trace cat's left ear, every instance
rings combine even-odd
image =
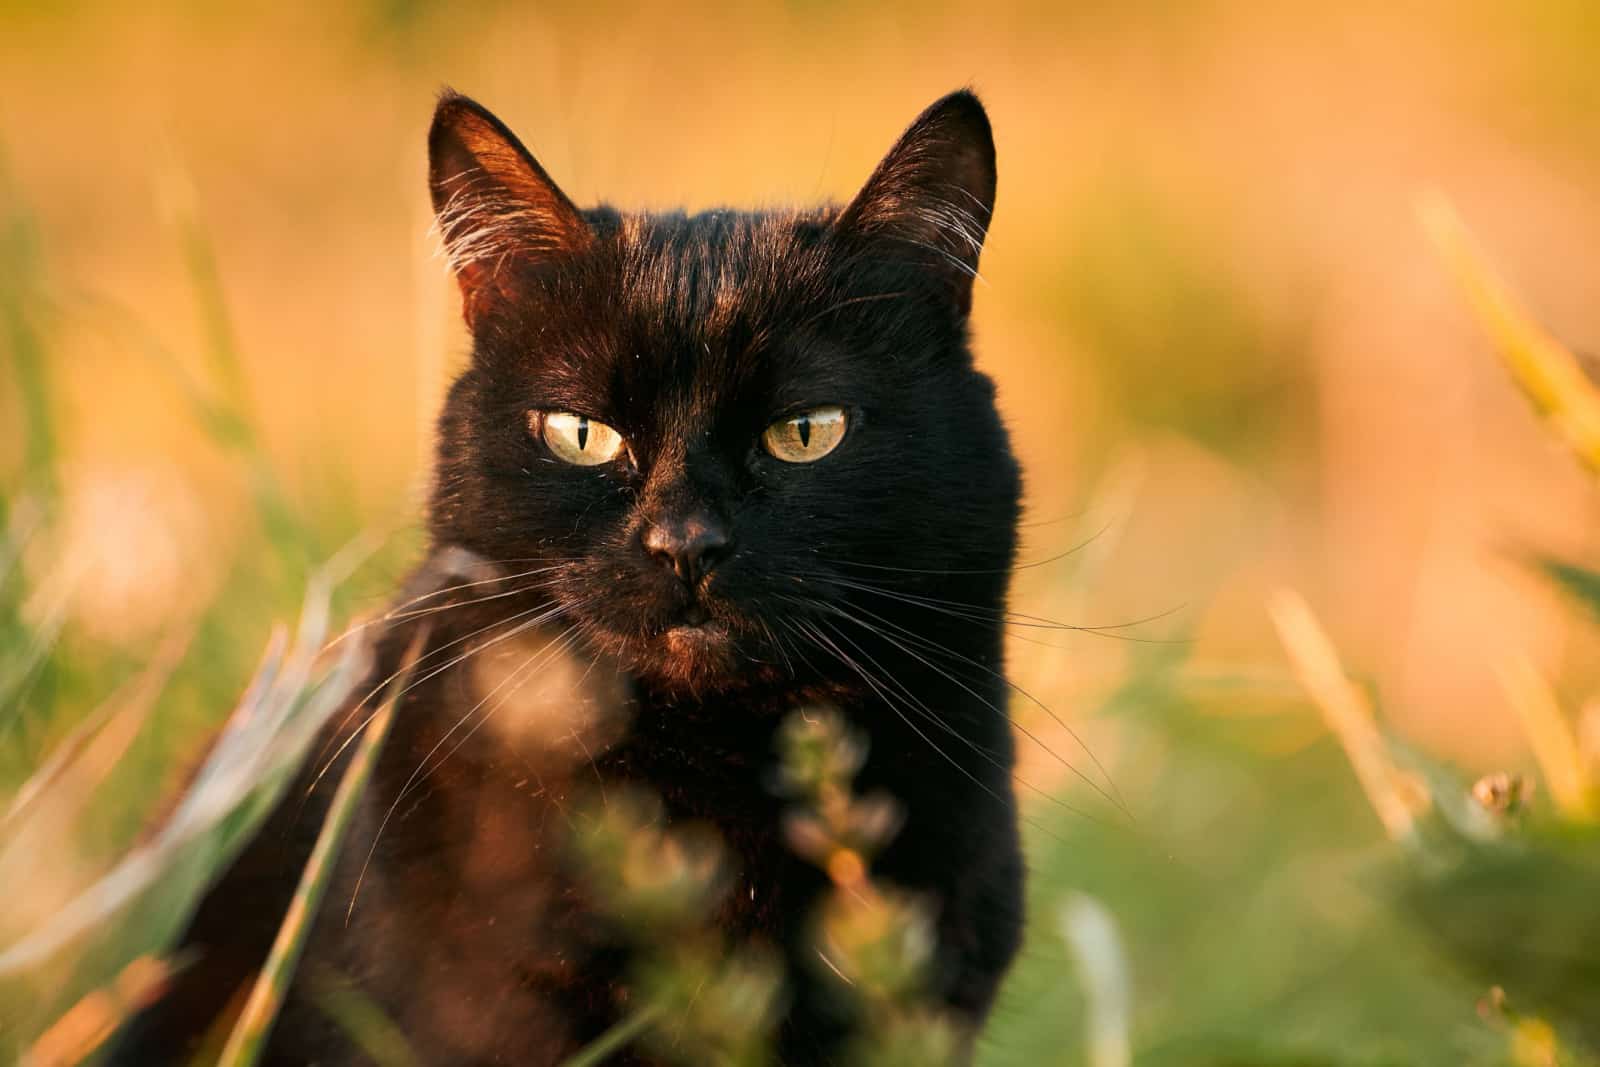
[[[926,260],[948,285],[962,315],[970,310],[972,284],[992,213],[996,187],[995,152],[991,128],[984,108],[973,93],[962,89],[939,100],[921,114],[894,145],[838,220],[839,232],[895,242],[908,254]]]
[[[435,214],[446,251],[463,293],[465,315],[470,325],[488,303],[515,295],[508,290],[517,268],[587,249],[595,236],[581,214],[516,137],[492,113],[468,98],[448,91],[440,98],[429,134],[429,180]]]

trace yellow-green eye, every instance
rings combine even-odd
[[[532,416],[540,423],[543,440],[557,457],[571,464],[587,466],[605,463],[616,458],[624,448],[623,438],[616,430],[605,424],[581,415],[565,412],[549,412],[541,415],[536,413]]]
[[[824,406],[775,422],[766,429],[762,438],[766,450],[775,457],[788,463],[807,463],[816,461],[833,451],[841,441],[846,429],[847,419],[845,411],[838,406]]]

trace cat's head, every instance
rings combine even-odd
[[[701,691],[727,689],[801,670],[799,659],[818,660],[817,641],[865,611],[897,614],[895,575],[927,596],[927,574],[964,575],[962,597],[999,600],[1014,549],[1019,480],[987,379],[974,370],[967,342],[972,285],[995,194],[994,149],[987,117],[974,95],[958,91],[917,117],[848,206],[782,213],[625,214],[607,207],[579,211],[506,127],[472,100],[446,94],[430,131],[430,184],[444,246],[460,285],[473,342],[472,364],[454,386],[443,416],[431,525],[435,542],[460,544],[494,561],[553,604],[555,621],[657,685]]]

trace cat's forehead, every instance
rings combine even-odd
[[[654,328],[662,327],[714,336],[769,325],[819,295],[827,281],[826,242],[827,219],[822,213],[745,212],[718,210],[694,214],[624,216],[620,229],[620,296],[626,308]]]
[[[759,417],[817,394],[830,401],[858,372],[823,326],[832,319],[817,312],[852,303],[839,295],[851,283],[832,241],[830,208],[801,213],[715,211],[695,214],[589,216],[602,240],[592,252],[549,278],[538,313],[517,319],[534,361],[519,364],[532,372],[543,405],[596,412],[629,426],[692,434],[748,411]]]

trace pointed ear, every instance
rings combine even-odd
[[[495,116],[469,98],[446,91],[439,101],[429,134],[430,190],[443,245],[463,292],[464,312],[470,325],[487,300],[508,295],[514,268],[587,248],[594,235],[580,213],[520,142]]]
[[[921,114],[901,136],[839,219],[840,231],[902,243],[905,251],[926,259],[949,284],[962,314],[970,309],[971,287],[993,208],[996,185],[995,153],[990,125],[981,103],[971,91],[961,90],[942,98]]]

